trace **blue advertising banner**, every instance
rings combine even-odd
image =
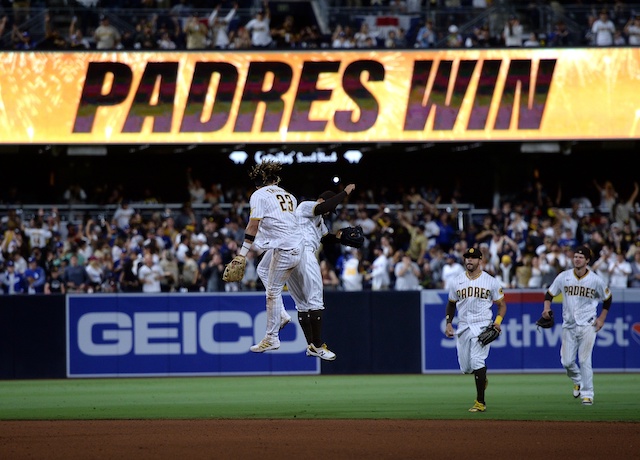
[[[262,353],[251,353],[249,347],[264,338],[266,323],[265,299],[263,293],[191,294],[67,295],[66,317],[67,325],[67,377],[123,377],[146,376],[306,374],[320,374],[319,359],[306,357],[306,340],[295,320],[297,316],[293,302],[289,295],[284,296],[285,307],[294,319],[294,323],[283,329],[280,335],[281,345],[278,350]]]
[[[504,294],[509,309],[502,325],[502,334],[493,344],[486,364],[490,369],[505,372],[564,372],[560,362],[562,304],[555,298],[552,306],[558,321],[553,328],[544,330],[536,327],[535,322],[541,314],[544,294],[540,291],[511,291]],[[635,290],[613,290],[613,303],[603,328],[598,334],[593,354],[593,368],[611,372],[640,372],[640,294]],[[445,307],[447,300],[447,291],[423,291],[421,302],[423,357],[422,373],[452,373],[461,372],[458,365],[455,340],[445,337]],[[453,324],[455,329],[457,322],[456,317]]]

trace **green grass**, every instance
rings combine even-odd
[[[263,419],[267,418],[284,419],[467,419],[476,418],[510,420],[640,421],[640,374],[595,374],[596,393],[594,406],[584,407],[571,396],[571,381],[563,374],[492,374],[487,392],[488,412],[481,414],[472,414],[467,411],[476,396],[472,377],[468,375],[404,375],[216,377],[0,381],[0,420],[103,419],[195,419],[202,418]]]

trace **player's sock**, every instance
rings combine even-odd
[[[485,405],[485,398],[486,376],[487,370],[486,366],[480,369],[473,371],[475,379],[476,388],[477,392],[477,401]]]
[[[313,339],[310,312],[302,311],[298,313],[298,320],[300,325],[302,329],[308,344],[313,343]]]
[[[313,310],[309,312],[310,316],[311,325],[312,333],[312,342],[316,347],[320,347],[323,345],[322,334],[322,318],[324,309],[319,309],[317,310]]]

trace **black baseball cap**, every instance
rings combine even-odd
[[[319,198],[325,200],[327,200],[334,197],[336,194],[336,193],[330,190],[328,190],[323,192],[319,195]]]
[[[592,252],[590,248],[584,245],[576,248],[574,254],[579,254],[583,255],[586,259],[591,260],[592,256]]]
[[[481,259],[483,258],[482,253],[478,248],[470,248],[464,253],[463,257],[466,258],[474,258]]]

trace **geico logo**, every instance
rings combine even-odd
[[[490,345],[495,348],[499,348],[508,346],[518,348],[541,347],[552,347],[559,346],[561,342],[562,327],[559,323],[550,329],[540,329],[534,324],[537,318],[532,318],[531,315],[526,314],[519,318],[512,318],[502,324],[502,335]],[[607,347],[614,345],[621,347],[628,347],[630,342],[625,336],[630,329],[630,324],[626,322],[621,317],[606,323],[597,335],[596,346]],[[444,348],[456,348],[455,340],[444,338],[439,343]],[[447,322],[443,319],[440,325],[443,336]],[[457,325],[457,318],[454,318],[454,329]]]
[[[210,311],[200,315],[192,310],[184,312],[137,312],[132,314],[121,312],[103,312],[87,313],[81,316],[77,323],[77,343],[79,351],[90,356],[120,356],[132,353],[136,355],[194,355],[198,353],[215,354],[240,354],[249,353],[249,347],[264,337],[266,322],[266,312],[262,312],[254,318],[248,313],[240,311]],[[294,340],[286,340],[281,333],[281,346],[277,353],[297,353],[303,351],[307,345],[304,336],[295,328],[296,335]]]

